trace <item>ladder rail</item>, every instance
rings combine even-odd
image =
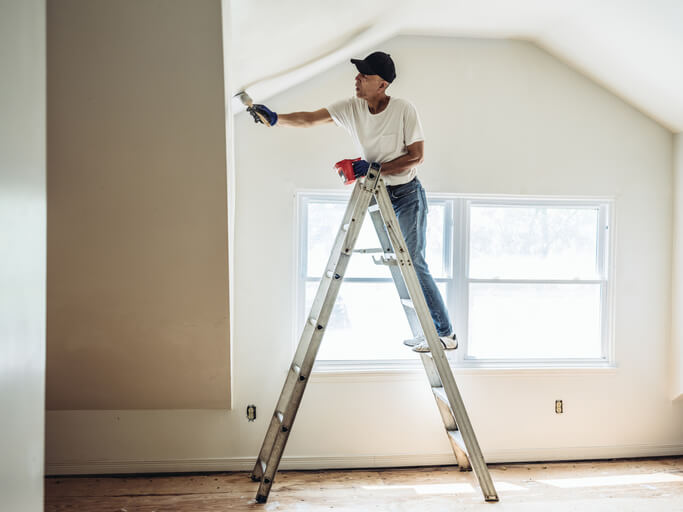
[[[281,426],[275,415],[280,410],[293,394],[298,381],[305,381],[308,374],[302,367],[303,360],[310,346],[316,325],[308,320],[314,317],[319,317],[323,302],[329,291],[331,280],[326,279],[328,269],[336,269],[339,258],[339,252],[347,236],[348,229],[344,229],[350,222],[354,214],[354,206],[360,194],[360,183],[357,183],[352,192],[351,198],[345,211],[326,266],[307,320],[302,331],[296,351],[289,369],[280,395],[254,467],[251,473],[252,480],[261,480],[264,474],[261,462],[266,461],[270,458],[277,433]],[[295,366],[299,368],[298,372],[292,371]]]
[[[362,217],[359,213],[357,204],[364,192],[361,182],[357,182],[354,188],[341,223],[327,263],[325,267],[303,331],[298,344],[293,361],[302,362],[305,355],[308,350],[308,340],[311,333],[315,328],[314,324],[310,323],[311,319],[317,319],[320,315],[323,304],[327,296],[328,288],[334,281],[341,282],[344,274],[337,269],[338,262],[342,259],[350,257],[351,253],[345,254],[342,250],[349,236],[358,234],[363,221]],[[355,221],[360,217],[360,222]]]
[[[258,502],[265,502],[268,496],[293,424],[295,419],[330,315],[361,228],[374,189],[379,178],[379,174],[369,173],[367,178],[356,183],[326,268],[313,304],[309,318],[301,337],[289,371],[254,468],[251,473],[252,480],[261,480],[256,498]],[[300,368],[298,378],[292,377],[294,367]]]
[[[384,181],[380,179],[375,196],[388,234],[393,246],[398,262],[398,267],[409,291],[416,312],[421,324],[423,333],[430,349],[430,353],[435,365],[447,396],[466,447],[468,455],[483,492],[486,501],[497,501],[498,497],[462,399],[456,384],[447,358],[442,348],[435,325],[432,320],[405,242]]]
[[[280,424],[276,419],[276,414],[284,401],[288,399],[292,394],[297,381],[301,379],[305,380],[306,374],[301,372],[301,362],[309,347],[315,325],[307,320],[305,324],[297,346],[297,350],[293,358],[292,363],[287,373],[283,387],[268,428],[254,467],[250,475],[253,481],[262,480],[264,472],[261,462],[267,460],[270,456],[277,432],[280,428]],[[318,317],[322,302],[329,290],[329,282],[326,278],[328,269],[335,268],[338,260],[337,254],[347,235],[344,226],[348,225],[353,213],[353,205],[360,192],[358,184],[353,189],[351,197],[344,214],[319,286],[308,318]],[[299,367],[299,372],[292,371],[294,367]],[[317,308],[317,314],[313,314]]]

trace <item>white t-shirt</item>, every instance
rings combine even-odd
[[[377,114],[371,114],[366,100],[355,97],[333,103],[327,109],[335,123],[347,130],[352,137],[364,160],[371,162],[384,163],[395,159],[408,153],[407,146],[417,141],[424,140],[421,123],[414,105],[407,100],[391,97],[387,107],[381,112]],[[399,185],[411,181],[416,175],[418,169],[414,167],[400,173],[389,175],[383,175],[386,185]]]

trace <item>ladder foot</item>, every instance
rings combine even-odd
[[[267,500],[267,496],[261,495],[262,494],[257,494],[256,497],[256,501],[259,503],[265,503]]]
[[[499,500],[498,496],[496,495],[492,495],[494,496],[489,496],[485,497],[485,501],[490,502],[498,502]]]

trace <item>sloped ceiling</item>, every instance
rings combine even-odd
[[[532,41],[593,79],[674,132],[683,132],[683,0],[416,0],[231,0],[233,75],[234,92],[246,90],[257,101],[262,101],[352,56],[361,57],[395,35],[402,34],[519,39]]]

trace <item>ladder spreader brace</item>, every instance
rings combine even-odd
[[[475,470],[485,501],[498,501],[498,497],[446,356],[432,320],[385,184],[376,170],[371,168],[366,177],[356,182],[306,323],[254,468],[249,476],[254,481],[261,481],[256,496],[257,503],[265,503],[268,497],[317,355],[319,347],[349,261],[353,252],[383,252],[375,263],[388,265],[414,337],[424,336],[431,351],[420,355],[460,471]],[[369,212],[382,249],[353,251],[355,246],[365,215]]]

